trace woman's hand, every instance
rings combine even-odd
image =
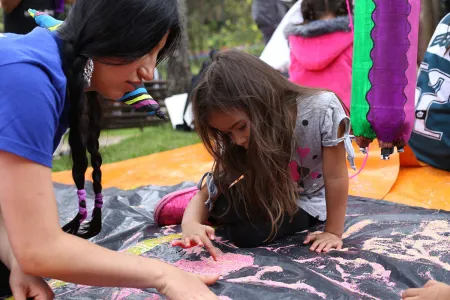
[[[172,242],[172,246],[176,246],[184,248],[190,248],[195,246],[199,246],[201,247],[205,246],[212,256],[214,260],[217,260],[218,251],[213,245],[210,241],[215,239],[215,231],[212,227],[198,223],[194,222],[190,222],[188,223],[182,224],[182,232],[183,234],[181,240],[176,240]]]
[[[308,234],[308,235],[303,244],[308,244],[312,242],[314,243],[310,246],[310,251],[314,251],[318,253],[327,252],[331,249],[338,249],[338,250],[342,249],[343,243],[341,238],[337,235],[332,233],[326,232],[316,232]]]
[[[219,276],[209,276],[197,275],[182,271],[174,267],[170,266],[168,271],[165,272],[165,276],[162,282],[162,285],[158,287],[158,291],[169,299],[174,300],[214,300],[219,299],[215,294],[210,291],[206,285],[214,284],[218,280]]]
[[[11,266],[11,273],[9,282],[12,293],[15,300],[25,300],[31,298],[37,300],[47,300],[54,299],[54,293],[44,279],[39,277],[32,276],[24,274],[16,262]]]
[[[402,299],[409,300],[407,299],[416,300],[446,300],[450,299],[450,286],[446,284],[431,280],[425,284],[423,288],[412,288],[405,291],[402,295]]]

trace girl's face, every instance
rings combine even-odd
[[[248,146],[250,134],[250,123],[249,119],[247,115],[241,111],[235,110],[229,112],[225,112],[217,111],[210,114],[208,122],[210,126],[214,128],[224,134],[229,136],[233,143],[242,147],[248,150]]]
[[[156,65],[157,57],[159,53],[164,47],[167,41],[168,33],[167,33],[156,47],[147,55],[140,59],[125,65],[113,65],[118,61],[114,59],[108,59],[102,58],[102,61],[114,63],[112,64],[103,63],[94,59],[94,70],[91,82],[91,86],[88,90],[97,92],[105,98],[116,100],[121,98],[125,94],[134,90],[144,81],[149,81],[153,80],[154,72]]]

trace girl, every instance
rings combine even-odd
[[[195,91],[192,99],[195,124],[203,142],[215,161],[212,174],[205,174],[207,185],[200,190],[189,203],[183,217],[182,224],[183,238],[172,245],[185,247],[206,245],[215,259],[218,255],[210,240],[214,240],[214,229],[203,224],[208,221],[215,225],[224,225],[228,238],[239,247],[254,247],[307,229],[326,221],[325,232],[309,234],[304,244],[312,242],[311,250],[317,252],[328,251],[332,248],[341,249],[348,194],[348,175],[345,157],[346,149],[352,159],[354,155],[349,135],[350,124],[339,100],[333,93],[301,87],[290,82],[275,70],[257,58],[242,52],[233,50],[217,54]]]
[[[74,166],[73,175],[77,186],[80,206],[77,218],[66,227],[66,231],[87,237],[98,234],[102,202],[101,185],[101,159],[98,142],[100,109],[97,93],[108,99],[120,99],[125,93],[132,92],[144,80],[151,80],[155,65],[169,55],[177,45],[181,31],[176,0],[78,0],[64,24],[54,32],[37,27],[28,35],[0,34],[0,184],[0,261],[11,271],[9,284],[17,300],[29,297],[52,298],[52,293],[41,277],[53,278],[84,285],[156,288],[170,299],[217,299],[203,283],[213,283],[218,277],[199,277],[183,272],[160,261],[118,253],[92,244],[74,235],[69,235],[60,229],[51,176],[52,153],[66,130],[70,128],[69,138]],[[90,152],[96,198],[94,216],[90,225],[78,232],[82,220],[87,217],[84,178],[88,160],[85,153]],[[8,289],[8,274],[2,272],[0,286],[2,291]]]
[[[351,31],[346,0],[302,0],[301,10],[304,20],[303,24],[290,24],[284,29],[290,45],[291,64],[289,70],[290,79],[300,85],[330,90],[337,94],[343,101],[347,109],[350,107],[351,93],[352,62],[353,46],[353,35]]]

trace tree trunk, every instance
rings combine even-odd
[[[167,71],[167,77],[168,96],[185,93],[189,91],[191,87],[191,79],[192,77],[189,62],[189,47],[187,29],[187,5],[186,0],[178,0],[180,11],[181,18],[183,22],[183,30],[179,47],[174,51],[173,55],[169,58],[168,62]]]

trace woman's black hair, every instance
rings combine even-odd
[[[83,72],[89,57],[104,62],[101,58],[114,58],[120,60],[120,64],[126,64],[139,59],[150,53],[159,43],[168,31],[169,33],[165,47],[159,52],[157,64],[168,57],[178,45],[182,28],[178,9],[177,0],[77,0],[66,20],[57,33],[63,42],[62,53],[63,67],[67,80],[67,95],[70,106],[70,120],[69,143],[71,148],[73,165],[72,172],[73,179],[78,190],[79,202],[79,212],[73,220],[63,227],[64,231],[85,238],[90,238],[98,234],[101,230],[102,187],[101,180],[102,174],[101,170],[102,158],[99,152],[99,144],[101,111],[100,100],[96,92],[85,93],[84,89]],[[80,229],[81,224],[87,216],[86,208],[85,175],[88,165],[88,151],[93,171],[92,175],[95,198],[95,206],[91,222]]]

